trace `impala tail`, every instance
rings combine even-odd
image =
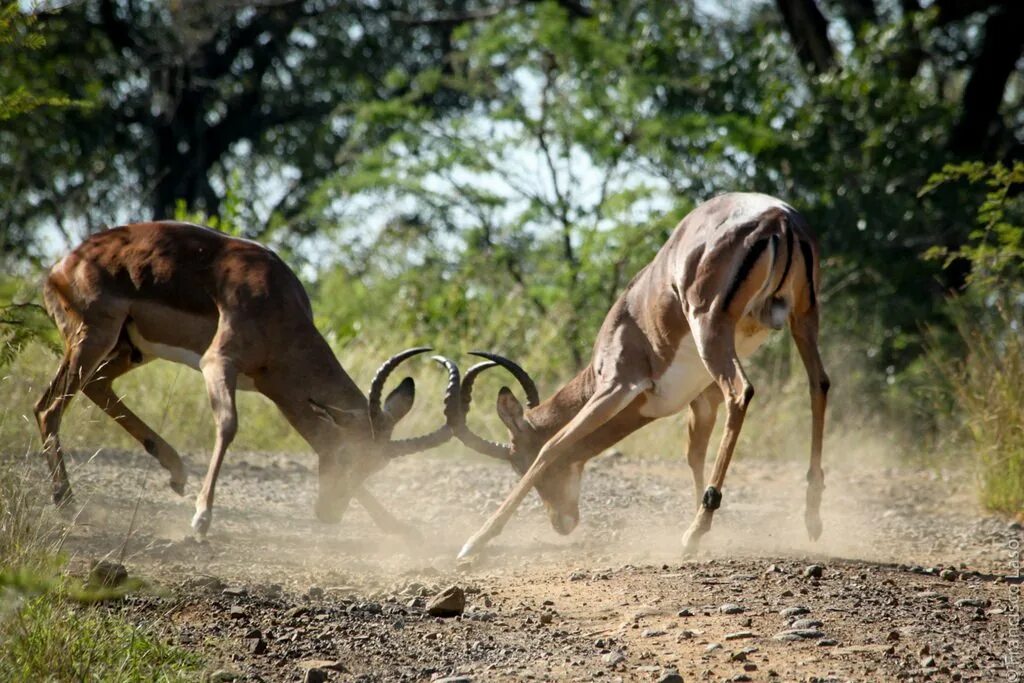
[[[748,258],[756,262],[759,252],[768,260],[765,278],[761,287],[748,304],[747,311],[765,326],[779,330],[785,325],[793,306],[792,275],[794,258],[797,250],[797,240],[790,222],[793,218],[787,210],[779,208],[766,212],[760,221],[755,234],[761,233],[748,254]],[[800,242],[801,248],[806,243]]]

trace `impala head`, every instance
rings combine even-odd
[[[549,430],[538,429],[530,419],[530,412],[540,404],[537,388],[531,377],[516,363],[499,355],[482,352],[472,353],[488,360],[468,369],[461,388],[461,411],[454,429],[456,436],[466,445],[480,453],[509,462],[520,476],[524,475],[536,459],[542,447],[552,435]],[[510,443],[496,443],[478,436],[468,428],[465,419],[470,407],[474,380],[483,371],[496,366],[504,367],[515,377],[526,394],[527,402],[525,409],[508,387],[502,387],[497,397],[497,414],[509,431]],[[561,534],[569,534],[579,522],[579,498],[583,461],[563,459],[550,465],[536,481],[535,487],[544,504],[553,528]]]
[[[385,466],[391,459],[438,446],[451,438],[459,401],[459,372],[456,364],[441,356],[432,357],[449,373],[444,399],[445,424],[428,434],[408,439],[391,439],[395,425],[412,409],[415,397],[415,382],[408,376],[382,401],[382,393],[386,381],[396,367],[409,358],[429,351],[430,347],[417,347],[400,352],[383,363],[372,379],[368,398],[365,404],[351,409],[328,406],[311,399],[310,404],[316,414],[338,429],[331,439],[336,445],[330,453],[320,459],[318,496],[314,512],[324,522],[339,522],[354,492],[367,477]]]

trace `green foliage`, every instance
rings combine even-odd
[[[950,264],[959,259],[970,263],[967,294],[948,303],[958,336],[955,345],[937,334],[928,358],[934,375],[945,380],[945,393],[939,395],[938,410],[947,412],[954,426],[955,442],[972,450],[978,458],[982,500],[987,507],[1009,513],[1024,513],[1024,378],[1024,199],[1019,191],[1024,185],[1024,164],[1018,163],[1011,167],[974,162],[947,166],[931,177],[921,194],[934,192],[945,185],[964,182],[984,189],[984,198],[977,207],[976,228],[970,231],[967,241],[957,249],[931,247],[926,256]]]
[[[168,643],[150,628],[136,626],[102,606],[91,607],[78,605],[57,594],[49,593],[37,596],[18,598],[5,594],[6,600],[0,604],[6,613],[0,619],[0,678],[12,681],[78,681],[91,680],[114,681],[196,681],[202,670],[200,658]]]
[[[150,624],[136,625],[118,613],[117,604],[109,602],[139,588],[138,580],[116,589],[94,588],[63,574],[66,564],[60,553],[64,527],[47,506],[48,499],[26,456],[21,458],[0,454],[0,681],[194,681],[201,671],[199,657],[167,643],[157,628]]]
[[[18,304],[0,305],[0,368],[7,366],[31,343],[39,342],[55,353],[61,353],[59,343],[54,339],[55,333],[54,326],[42,307],[33,303],[22,303]]]
[[[37,343],[54,353],[60,354],[61,349],[57,332],[43,307],[36,303],[24,300],[28,297],[27,283],[19,277],[0,277],[0,371],[9,366],[22,351],[30,344]]]
[[[985,197],[977,211],[977,227],[969,233],[967,241],[958,248],[952,249],[937,245],[926,252],[928,258],[941,259],[947,267],[960,258],[971,265],[967,281],[974,291],[986,297],[995,296],[1002,305],[1013,305],[1014,300],[1024,291],[1024,202],[1020,201],[1020,193],[1024,186],[1024,163],[1018,161],[1011,168],[1001,163],[990,166],[980,162],[945,165],[941,172],[933,174],[921,192],[922,196],[947,184],[965,180],[971,185],[980,185],[985,188]]]
[[[23,12],[18,2],[3,2],[0,6],[0,62],[7,63],[15,57],[43,49],[46,44],[46,39],[37,27],[38,18],[34,15]],[[29,88],[25,83],[0,81],[0,122],[4,122],[27,114],[43,106],[62,108],[77,106],[85,106],[85,103],[58,94],[42,94]]]

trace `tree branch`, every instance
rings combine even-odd
[[[1024,50],[1024,2],[1004,7],[990,16],[985,25],[984,39],[979,53],[976,58],[962,98],[962,115],[951,131],[949,142],[950,151],[962,157],[984,158],[992,156],[993,125],[998,122],[999,112],[1008,80]]]
[[[821,74],[830,70],[835,66],[834,49],[827,35],[827,22],[814,0],[776,0],[777,4],[800,60],[806,69],[813,73]]]

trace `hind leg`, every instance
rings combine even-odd
[[[122,341],[116,348],[113,354],[105,360],[92,379],[83,389],[83,393],[144,447],[146,451],[157,459],[161,466],[170,473],[170,486],[178,495],[183,495],[187,478],[183,463],[178,453],[158,434],[124,405],[113,389],[112,384],[114,380],[141,365],[132,361],[132,348]]]
[[[231,359],[223,353],[223,348],[216,346],[217,339],[214,346],[209,349],[200,362],[200,366],[206,385],[216,425],[215,445],[201,490],[196,499],[196,512],[192,522],[192,527],[200,539],[205,538],[212,520],[212,509],[215,493],[216,483],[225,454],[237,432],[237,413],[235,401],[235,395],[237,380],[237,371]]]
[[[59,439],[59,429],[64,411],[75,395],[90,379],[103,360],[112,351],[117,339],[117,332],[113,332],[106,326],[88,326],[83,323],[78,325],[73,337],[68,339],[64,357],[55,376],[44,394],[35,405],[35,414],[51,479],[54,504],[64,506],[72,502],[72,494],[65,466],[62,448]]]
[[[720,506],[724,481],[754,389],[746,376],[736,351],[733,325],[726,319],[716,319],[695,327],[700,331],[695,340],[705,366],[724,396],[726,405],[726,418],[725,429],[716,457],[710,483],[704,493],[700,507],[692,523],[683,537],[684,553],[689,554],[695,552],[702,536],[710,529],[714,512]]]
[[[830,386],[830,381],[825,371],[821,360],[817,341],[818,335],[818,319],[817,308],[813,307],[807,313],[791,316],[790,324],[793,337],[806,370],[808,378],[812,412],[811,456],[807,477],[808,486],[806,494],[805,524],[810,540],[817,540],[822,531],[822,523],[820,517],[820,506],[824,484],[824,473],[821,465],[823,433],[828,390]]]

